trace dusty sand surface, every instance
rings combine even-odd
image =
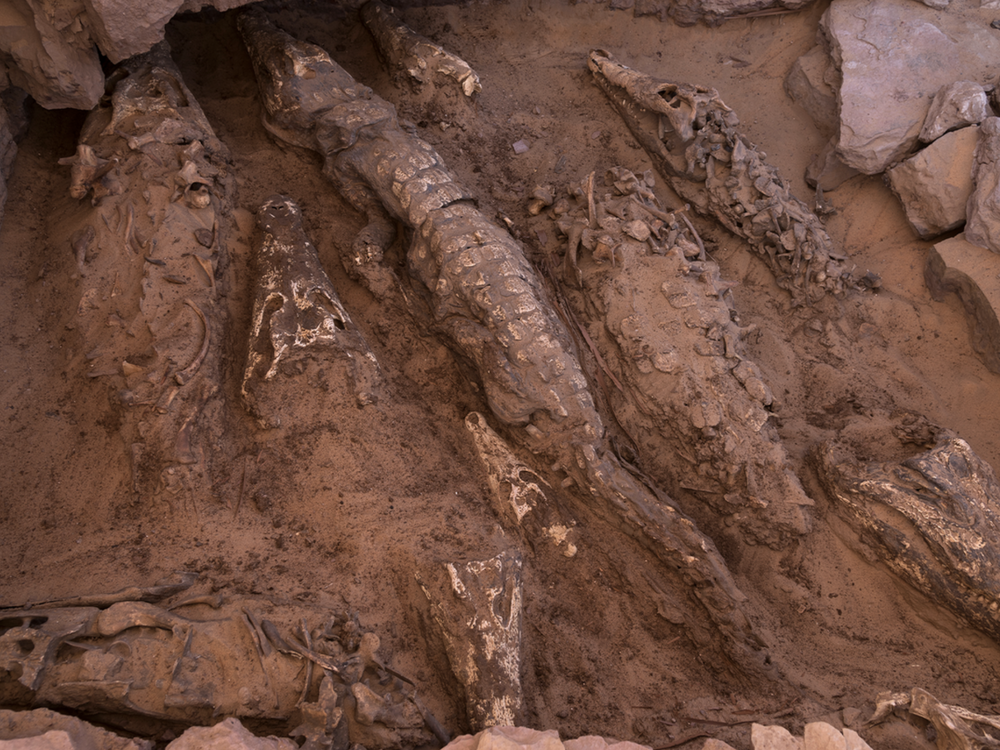
[[[176,18],[167,30],[175,59],[220,139],[231,149],[238,189],[240,235],[229,246],[232,282],[225,298],[233,324],[225,349],[226,440],[213,448],[212,496],[167,501],[134,495],[113,383],[85,376],[86,353],[70,325],[81,282],[71,250],[57,241],[80,209],[68,194],[69,174],[55,162],[73,153],[84,113],[37,111],[17,159],[0,239],[0,351],[3,419],[0,485],[0,605],[14,605],[147,583],[184,568],[202,573],[195,590],[272,603],[276,612],[356,612],[362,625],[381,634],[384,657],[419,683],[426,703],[452,732],[463,729],[463,709],[440,642],[426,626],[428,605],[414,578],[446,561],[471,559],[509,544],[486,499],[487,485],[463,422],[467,412],[488,410],[468,368],[398,298],[379,305],[344,273],[339,257],[365,222],[324,180],[314,154],[277,145],[262,129],[254,76],[231,15],[205,14]],[[815,501],[812,532],[782,551],[745,545],[689,498],[677,498],[716,542],[749,600],[748,611],[779,676],[774,682],[746,680],[661,616],[644,570],[655,564],[637,544],[582,516],[578,554],[571,559],[546,549],[525,553],[523,683],[527,726],[558,729],[564,738],[595,733],[662,747],[690,735],[717,736],[740,749],[749,748],[749,722],[779,723],[799,732],[803,724],[853,706],[868,715],[877,691],[925,687],[942,700],[987,713],[999,713],[997,645],[886,573],[831,510],[807,459],[816,445],[843,432],[874,459],[899,458],[898,450],[880,439],[892,413],[908,409],[958,433],[989,463],[1000,467],[996,379],[974,354],[960,303],[932,301],[922,279],[927,244],[917,240],[881,177],[856,177],[826,197],[838,211],[826,220],[829,232],[859,270],[880,274],[882,289],[793,310],[764,267],[740,241],[704,220],[696,223],[732,289],[742,322],[759,326],[748,346],[779,402],[774,419],[801,482]],[[801,175],[824,138],[781,89],[789,65],[812,46],[823,2],[799,13],[688,28],[611,10],[605,5],[520,1],[405,10],[411,27],[465,58],[482,77],[483,94],[462,116],[424,106],[407,90],[394,87],[356,16],[319,2],[274,15],[285,30],[324,47],[358,79],[395,104],[476,195],[485,214],[506,216],[536,263],[563,252],[551,218],[527,214],[527,201],[536,184],[567,186],[619,164],[639,173],[652,165],[586,72],[586,52],[600,46],[630,66],[659,77],[714,86],[801,199],[811,200]],[[387,378],[385,396],[376,406],[360,409],[347,396],[310,432],[259,433],[237,398],[254,284],[247,265],[255,210],[276,190],[298,200],[309,232],[348,310],[371,344]],[[875,748],[921,747],[919,732],[873,728],[861,732]],[[522,138],[531,148],[518,156],[511,145]]]

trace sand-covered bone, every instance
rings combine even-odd
[[[745,356],[742,338],[754,328],[740,328],[728,291],[732,284],[723,280],[717,265],[706,258],[678,214],[665,211],[655,194],[652,174],[640,176],[616,166],[597,182],[589,178],[570,192],[570,208],[559,217],[559,228],[589,253],[580,263],[584,292],[590,303],[577,313],[591,318],[591,336],[624,387],[607,389],[617,419],[635,443],[643,468],[675,497],[688,492],[718,515],[735,522],[744,538],[776,546],[810,528],[805,508],[812,505],[792,470],[769,414],[775,400],[758,367]],[[658,313],[665,298],[671,314]]]
[[[328,371],[330,360],[343,360],[357,401],[361,406],[375,401],[381,375],[375,356],[343,306],[302,226],[301,210],[286,196],[272,196],[260,207],[257,217],[260,236],[255,246],[257,284],[242,391],[245,405],[264,426],[280,426],[283,416],[290,417],[300,396],[303,377],[314,384],[323,381],[316,390],[336,393],[345,389],[345,383],[328,382],[333,376]],[[308,407],[312,413],[323,410],[313,403]],[[301,425],[300,414],[296,411],[296,423]]]
[[[412,30],[401,21],[393,8],[377,0],[370,0],[361,9],[361,17],[372,36],[381,57],[398,74],[404,74],[420,84],[434,83],[434,77],[441,76],[453,79],[467,98],[483,90],[478,76],[464,60]]]
[[[163,45],[149,53],[128,60],[115,75],[110,105],[96,108],[85,121],[76,155],[65,160],[73,169],[72,196],[81,200],[76,211],[56,225],[56,240],[66,249],[66,262],[76,264],[81,275],[75,313],[67,326],[76,329],[87,364],[86,375],[106,382],[113,407],[125,415],[121,431],[133,458],[133,491],[142,496],[162,495],[175,507],[209,491],[209,459],[202,447],[206,435],[220,426],[207,416],[221,386],[221,360],[228,320],[219,299],[219,286],[225,283],[233,198],[226,153]]]
[[[464,689],[469,721],[474,731],[493,726],[517,726],[522,720],[523,697],[521,685],[522,587],[522,559],[518,553],[505,551],[489,559],[443,565],[446,575],[438,575],[436,571],[420,578],[420,584],[430,603],[432,620],[444,641],[452,671]]]
[[[330,616],[330,612],[276,610],[269,601],[228,602],[218,610],[187,608],[185,616],[141,601],[121,601],[106,608],[76,607],[4,611],[0,631],[0,699],[16,705],[58,705],[88,715],[120,715],[184,723],[208,723],[220,713],[248,719],[288,722],[286,731],[319,740],[327,728],[332,739],[383,750],[425,744],[432,736],[429,723],[440,727],[419,701],[416,685],[376,656],[380,640],[349,616]],[[265,620],[268,632],[288,648],[262,649],[268,642],[253,637],[245,616],[263,608],[298,625],[290,629]],[[304,672],[298,650],[306,651],[331,668]],[[12,690],[13,674],[29,694]],[[302,629],[307,618],[320,625],[311,630]],[[114,595],[99,595],[81,598],[108,599]]]
[[[832,441],[820,446],[816,457],[821,481],[839,515],[858,532],[861,540],[899,577],[995,639],[1000,639],[1000,490],[993,468],[977,456],[965,441],[941,429],[932,448],[899,461],[864,463],[856,457],[848,444]],[[903,443],[926,439],[901,425],[894,430],[897,437]]]
[[[845,266],[846,255],[835,247],[821,220],[789,191],[789,187],[762,153],[738,130],[739,120],[735,112],[724,104],[714,89],[656,79],[624,66],[603,50],[591,51],[588,62],[594,78],[671,187],[701,213],[715,218],[736,235],[745,239],[773,273],[779,286],[787,290],[796,304],[812,303],[828,293],[843,293],[850,284],[850,269]]]
[[[868,723],[873,724],[884,722],[895,710],[906,709],[915,716],[928,721],[935,730],[937,747],[941,750],[975,750],[997,747],[999,743],[995,736],[1000,728],[1000,716],[976,713],[962,707],[941,702],[925,689],[916,686],[908,693],[883,692],[877,695],[875,712]]]
[[[492,411],[505,424],[526,428],[518,433],[530,448],[555,460],[588,495],[588,505],[606,509],[602,516],[647,547],[662,561],[664,571],[681,571],[700,617],[707,616],[719,637],[718,644],[747,671],[759,670],[764,657],[739,604],[744,600],[715,545],[663,496],[640,482],[622,466],[606,442],[605,431],[569,335],[519,243],[475,207],[470,192],[456,181],[432,147],[400,126],[393,107],[357,82],[319,47],[299,41],[275,28],[259,10],[242,13],[239,25],[250,52],[265,105],[265,127],[282,139],[320,152],[325,172],[354,204],[367,213],[370,222],[354,244],[352,260],[375,293],[392,287],[391,274],[379,261],[393,234],[390,215],[415,231],[407,256],[411,276],[421,285],[435,321],[454,349],[473,363]]]

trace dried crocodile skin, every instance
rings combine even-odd
[[[714,89],[654,79],[620,64],[602,50],[591,51],[588,64],[595,79],[672,188],[701,213],[715,218],[733,233],[747,240],[754,252],[768,265],[779,286],[790,292],[794,304],[806,304],[822,298],[827,292],[842,294],[851,283],[845,255],[835,248],[820,219],[801,201],[793,196],[775,168],[765,162],[766,156],[736,129],[740,123],[735,113],[723,103]]]
[[[648,547],[671,570],[681,571],[690,593],[714,626],[721,647],[748,672],[763,670],[764,655],[740,607],[743,597],[713,543],[664,497],[642,484],[621,465],[607,446],[603,422],[598,414],[570,338],[518,242],[474,207],[469,192],[455,180],[432,147],[400,127],[392,106],[355,81],[320,48],[296,40],[270,24],[259,10],[241,14],[239,26],[250,51],[266,110],[265,125],[274,135],[318,151],[324,160],[324,171],[356,206],[367,213],[371,222],[354,244],[353,261],[376,294],[390,286],[378,261],[392,236],[390,215],[415,231],[408,257],[411,273],[427,292],[435,319],[455,349],[474,363],[493,413],[507,425],[524,426],[517,434],[531,449],[553,458],[600,506],[611,508],[606,518]]]
[[[301,384],[295,384],[312,363],[324,372],[310,374],[310,382],[324,384],[313,390],[315,399],[319,392],[338,393],[339,382],[326,383],[333,375],[326,372],[331,359],[344,359],[359,405],[366,405],[376,400],[380,374],[375,356],[344,308],[320,262],[317,252],[302,228],[301,211],[295,203],[283,196],[272,196],[258,210],[259,241],[255,245],[256,274],[258,278],[242,392],[245,405],[263,426],[280,426],[287,402],[301,400]],[[322,407],[314,402],[312,410],[322,412]],[[296,422],[301,422],[302,413],[297,411]]]
[[[568,237],[576,237],[597,262],[583,263],[582,284],[594,315],[593,337],[605,360],[615,367],[624,389],[609,389],[611,403],[619,422],[635,442],[641,461],[653,478],[679,497],[682,491],[691,493],[721,517],[732,517],[745,540],[777,546],[809,529],[804,507],[812,505],[792,470],[769,415],[773,397],[758,367],[743,355],[742,337],[748,332],[734,322],[735,312],[727,300],[729,285],[721,279],[716,263],[700,257],[700,249],[675,214],[665,212],[652,191],[653,181],[618,166],[608,172],[602,188],[594,189],[592,178],[570,193],[577,205],[559,216],[559,226]],[[665,297],[674,314],[665,316],[655,312]]]
[[[72,325],[78,331],[89,365],[87,375],[107,381],[113,404],[125,411],[122,433],[131,446],[135,492],[142,496],[163,495],[174,504],[208,491],[208,452],[201,447],[217,425],[205,412],[212,410],[221,381],[221,361],[227,318],[219,299],[219,286],[225,284],[233,192],[227,154],[173,63],[164,42],[149,53],[127,60],[112,76],[111,105],[96,108],[85,121],[76,156],[61,160],[72,167],[74,198],[91,197],[64,223],[81,274],[80,295]]]
[[[435,76],[451,77],[466,96],[470,97],[483,90],[478,76],[465,61],[424,37],[414,32],[398,19],[394,9],[378,0],[370,0],[361,9],[361,17],[374,39],[380,55],[390,68],[399,73],[405,73],[419,84],[430,83]]]
[[[860,463],[848,446],[834,441],[823,444],[816,453],[820,479],[838,514],[859,533],[861,540],[899,577],[994,638],[1000,639],[1000,492],[1000,485],[991,467],[978,457],[965,441],[941,430],[933,448],[897,463]]]

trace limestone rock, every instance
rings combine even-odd
[[[805,173],[805,180],[808,185],[827,192],[834,190],[847,180],[859,174],[858,170],[845,164],[837,154],[835,139],[831,139],[824,147],[820,153],[815,155]]]
[[[803,743],[805,750],[846,750],[846,741],[842,732],[825,722],[811,722],[805,726]]]
[[[297,750],[297,745],[291,739],[270,737],[264,738],[258,737],[249,732],[236,718],[229,718],[212,727],[190,727],[179,737],[167,745],[167,750]]]
[[[146,740],[125,738],[76,718],[47,709],[40,708],[29,711],[0,710],[0,748],[7,750],[44,750],[68,747],[83,750],[149,750],[154,744]]]
[[[872,750],[869,744],[854,731],[848,728],[844,728],[843,733],[846,743],[846,750]]]
[[[825,133],[833,133],[837,130],[838,116],[837,92],[832,83],[838,76],[836,69],[832,66],[828,51],[823,45],[816,45],[793,63],[785,79],[784,88],[789,97],[797,104],[805,109],[819,129]]]
[[[474,735],[463,735],[454,739],[442,750],[565,750],[556,730],[539,731],[524,727],[496,726],[482,731]]]
[[[928,261],[925,271],[925,280],[934,298],[940,302],[949,290],[957,293],[969,315],[972,332],[972,346],[990,370],[1000,373],[1000,323],[997,312],[1000,307],[1000,256],[968,242],[960,235],[936,244],[929,252]]]
[[[86,750],[84,746],[73,741],[67,732],[59,730],[51,730],[41,735],[13,740],[0,740],[0,750]]]
[[[990,117],[979,126],[979,138],[975,150],[972,179],[974,187],[967,204],[967,223],[965,233],[965,240],[981,247],[1000,253],[1000,174],[997,169],[997,165],[1000,161],[1000,118]]]
[[[933,93],[957,80],[993,81],[1000,72],[1000,40],[976,16],[959,13],[941,13],[908,0],[834,0],[821,20],[820,29],[830,45],[831,58],[843,77],[839,87],[840,116],[838,152],[845,163],[867,174],[877,174],[893,162],[905,157],[916,143]]]
[[[127,58],[146,51],[163,39],[165,26],[181,5],[182,0],[158,0],[154,2],[135,3],[128,0],[84,0],[95,40],[111,61],[117,63]]]
[[[916,233],[923,238],[933,237],[960,226],[966,220],[966,206],[973,190],[972,170],[974,154],[978,140],[978,125],[948,133],[905,161],[888,170],[886,174],[890,185],[902,204],[908,220]]]
[[[7,0],[0,16],[0,83],[9,83],[24,89],[42,106],[48,109],[71,108],[92,110],[104,92],[104,78],[97,47],[113,62],[146,52],[164,38],[164,27],[176,13],[198,11],[207,6],[224,11],[246,4],[251,0],[149,0],[139,3],[128,0],[68,0],[56,2],[41,0]]]
[[[30,2],[26,0],[11,0],[6,3],[0,22],[0,60],[6,69],[10,82],[30,93],[37,103],[47,109],[71,108],[92,109],[104,92],[104,77],[97,51],[79,18],[84,8],[79,2],[52,3]]]
[[[728,744],[716,738],[710,738],[703,743],[701,750],[733,750],[733,748]]]
[[[794,737],[788,730],[780,726],[766,726],[754,723],[751,729],[751,742],[754,750],[803,750],[803,743],[802,739]]]
[[[590,735],[571,740],[564,741],[565,750],[650,750],[647,746],[628,741],[610,741],[602,737]]]
[[[935,95],[920,132],[919,139],[924,142],[932,142],[951,130],[973,124],[978,124],[993,114],[990,108],[985,90],[980,84],[969,81],[960,81],[944,87]]]

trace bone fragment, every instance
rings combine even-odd
[[[521,679],[522,560],[518,553],[505,551],[488,560],[444,564],[447,579],[443,586],[438,575],[427,581],[417,579],[431,604],[432,618],[444,641],[452,670],[465,692],[467,708],[473,731],[493,726],[516,726],[520,721],[523,702]]]
[[[301,374],[309,363],[321,363],[328,359],[345,360],[356,400],[361,405],[375,402],[381,375],[375,356],[343,306],[320,262],[317,252],[302,228],[300,209],[285,196],[273,196],[262,205],[257,215],[261,236],[255,247],[256,272],[259,279],[254,305],[246,367],[243,376],[242,393],[245,405],[263,426],[277,427],[282,424],[294,392],[301,388]],[[342,388],[338,382],[329,385],[335,391]]]
[[[933,448],[898,461],[861,463],[848,446],[831,440],[818,450],[817,461],[821,483],[834,503],[834,510],[859,533],[860,539],[896,575],[972,625],[1000,642],[1000,484],[992,468],[975,454],[967,442],[943,430],[938,430]],[[906,433],[897,428],[896,435],[908,440]]]
[[[407,27],[397,16],[395,9],[377,0],[370,0],[361,9],[362,19],[374,39],[380,56],[393,69],[399,73],[404,73],[420,84],[429,83],[438,75],[454,79],[466,97],[470,97],[483,90],[478,76],[465,61]]]
[[[377,295],[392,289],[391,273],[379,262],[393,235],[392,218],[414,229],[414,239],[407,256],[410,276],[424,288],[435,320],[455,350],[474,364],[493,415],[508,425],[526,428],[521,435],[530,450],[545,453],[564,468],[586,497],[587,506],[607,508],[603,517],[650,549],[664,563],[664,572],[683,571],[684,581],[720,636],[719,645],[748,671],[763,670],[761,648],[739,606],[743,598],[714,545],[662,495],[644,485],[622,467],[610,449],[571,338],[519,243],[475,207],[471,193],[454,178],[431,146],[400,127],[393,107],[356,81],[317,46],[298,41],[275,28],[256,7],[240,15],[239,26],[251,55],[265,108],[265,127],[280,139],[318,151],[324,162],[323,170],[354,205],[368,214],[369,224],[354,243],[350,262]]]
[[[74,607],[70,608],[45,610],[41,612],[27,610],[3,613],[4,629],[0,636],[0,670],[19,675],[17,679],[23,685],[33,691],[38,689],[60,646],[65,642],[79,636],[89,635],[99,610],[92,607]],[[25,645],[31,643],[30,649]]]
[[[774,274],[777,284],[790,293],[794,304],[807,304],[822,298],[826,293],[843,294],[851,284],[850,269],[844,266],[847,256],[835,248],[821,220],[801,201],[792,195],[775,168],[765,163],[765,156],[739,131],[737,114],[723,103],[714,89],[655,79],[620,64],[608,53],[598,49],[590,53],[589,65],[594,78],[672,188],[701,213],[715,218],[736,235],[745,239]]]

